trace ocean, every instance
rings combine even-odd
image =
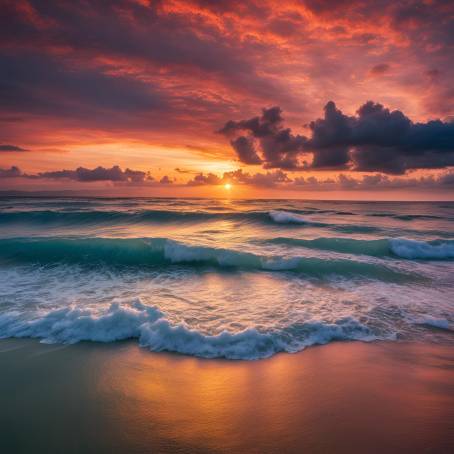
[[[344,340],[371,342],[377,340],[413,340],[454,345],[454,203],[317,201],[285,200],[240,200],[153,198],[11,198],[0,198],[0,338],[36,338],[45,343],[110,342],[133,339],[146,350],[175,352],[200,357],[252,360],[269,357],[280,352],[294,353],[312,345]]]

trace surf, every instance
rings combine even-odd
[[[334,259],[325,259],[317,257],[268,255],[261,255],[234,249],[192,245],[166,238],[131,238],[127,239],[113,238],[39,238],[24,238],[0,239],[0,264],[18,264],[22,263],[48,265],[61,263],[94,266],[101,264],[113,267],[124,266],[144,268],[176,265],[193,266],[206,266],[223,269],[237,269],[253,271],[268,271],[272,272],[293,271],[317,277],[334,275],[347,276],[361,276],[392,281],[415,278],[386,264],[372,263],[344,258]]]
[[[190,328],[185,323],[172,323],[157,307],[144,305],[140,299],[127,303],[113,303],[104,309],[97,309],[70,307],[36,313],[28,317],[18,311],[13,311],[0,314],[0,338],[14,337],[19,338],[37,338],[47,343],[73,344],[83,341],[101,342],[106,343],[130,339],[137,339],[139,345],[152,351],[165,351],[207,358],[218,358],[252,360],[266,358],[280,352],[296,352],[312,345],[329,343],[334,340],[354,340],[371,341],[377,338],[368,327],[351,317],[342,318],[333,322],[318,320],[311,320],[266,332],[252,327],[234,333],[224,330],[215,334],[204,333]]]
[[[328,251],[357,255],[365,255],[377,257],[393,257],[411,260],[449,260],[454,258],[454,241],[438,239],[427,242],[402,238],[393,238],[368,240],[347,238],[325,237],[321,237],[313,239],[301,239],[285,237],[278,237],[264,241],[268,244],[277,244],[296,247],[303,247],[308,249]]]

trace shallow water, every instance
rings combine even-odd
[[[267,357],[281,351],[296,352],[308,346],[343,339],[371,341],[377,339],[424,339],[440,343],[452,343],[454,319],[454,203],[324,202],[316,201],[172,199],[90,199],[2,198],[0,202],[0,337],[36,337],[48,342],[74,343],[83,340],[107,342],[130,338],[155,351],[168,350],[197,356],[254,359]]]
[[[173,354],[157,354],[138,348],[133,341],[110,344],[80,343],[76,345],[43,345],[31,340],[8,339],[0,341],[0,411],[0,452],[30,454],[177,453],[184,454],[217,453],[289,454],[312,453],[452,453],[454,446],[454,361],[452,347],[418,342],[337,342],[293,355],[279,354],[262,361],[234,361],[208,360]]]

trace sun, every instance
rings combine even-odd
[[[232,185],[230,183],[226,183],[225,185],[224,183],[224,187],[226,190],[230,190],[232,187]]]

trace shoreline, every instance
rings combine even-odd
[[[452,346],[412,342],[335,342],[321,346],[314,346],[294,354],[281,353],[269,358],[256,361],[205,359],[169,353],[153,353],[129,341],[111,344],[83,343],[72,345],[47,345],[31,339],[6,339],[0,341],[0,404],[3,410],[0,417],[0,451],[9,453],[172,452],[196,453],[213,452],[289,452],[451,452],[454,448],[454,350]]]

